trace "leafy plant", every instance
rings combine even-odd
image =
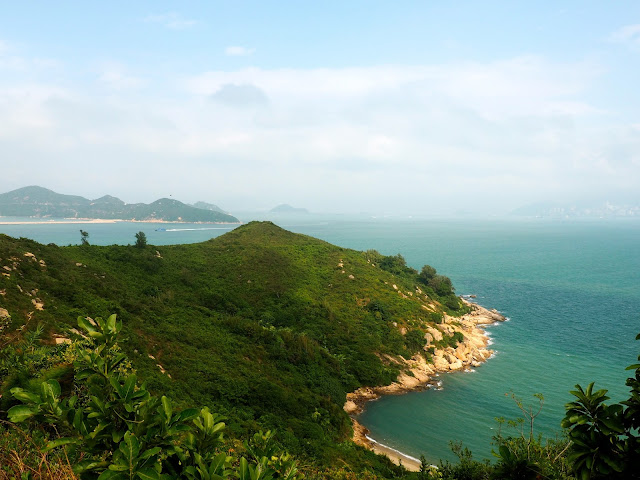
[[[577,399],[567,404],[565,417],[562,422],[563,428],[567,429],[572,443],[569,459],[573,464],[575,472],[581,480],[605,478],[618,479],[640,479],[640,437],[638,433],[640,405],[640,364],[633,364],[626,369],[635,371],[634,376],[627,379],[626,385],[631,387],[631,394],[629,399],[620,403],[608,405],[604,402],[609,399],[606,389],[594,390],[594,383],[589,384],[585,390],[579,384],[572,393]],[[640,334],[635,338],[640,341]]]
[[[127,357],[118,350],[117,341],[122,325],[113,314],[107,320],[79,318],[78,325],[87,337],[76,342],[75,362],[76,380],[82,386],[79,396],[62,391],[60,384],[54,378],[43,382],[39,392],[32,392],[19,387],[11,388],[11,395],[22,404],[13,406],[8,412],[9,421],[16,423],[29,421],[42,426],[51,425],[52,438],[44,450],[65,447],[74,461],[73,471],[83,478],[97,478],[101,480],[147,480],[185,477],[194,480],[216,480],[228,478],[267,480],[278,478],[293,480],[298,478],[296,462],[288,455],[280,452],[273,443],[271,432],[255,434],[253,442],[246,445],[250,460],[239,458],[237,469],[232,466],[234,459],[219,451],[224,442],[223,433],[225,426],[220,415],[210,412],[208,408],[175,411],[168,397],[151,395],[144,385],[139,385],[136,374],[123,367]]]
[[[134,245],[138,248],[145,248],[147,245],[147,238],[145,233],[141,231],[135,234],[136,241]]]

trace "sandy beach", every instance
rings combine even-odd
[[[44,220],[30,221],[4,221],[0,216],[0,225],[33,225],[56,224],[109,224],[126,221],[119,219],[61,219],[42,221]]]
[[[85,219],[81,218],[73,219],[37,220],[31,221],[6,221],[0,216],[0,225],[20,225],[71,224],[78,224],[82,225],[87,224],[112,224],[120,222],[143,223],[148,223],[155,224],[159,223],[174,224],[186,224],[237,225],[243,222],[194,222],[168,221],[161,219],[138,220],[132,219]]]
[[[421,463],[419,460],[404,454],[401,452],[381,444],[368,436],[369,431],[354,418],[351,416],[352,425],[354,432],[353,441],[357,444],[365,447],[380,455],[385,455],[394,463],[398,465],[402,464],[408,471],[420,471]]]
[[[434,383],[435,374],[461,371],[478,366],[489,359],[495,353],[488,348],[489,338],[484,329],[485,327],[505,320],[504,316],[494,310],[490,310],[462,299],[471,308],[471,312],[459,318],[445,316],[443,323],[433,328],[429,327],[426,337],[427,347],[431,341],[441,339],[443,334],[451,335],[455,332],[461,332],[465,339],[455,349],[451,347],[441,350],[434,350],[433,363],[427,363],[420,354],[405,362],[413,375],[401,374],[395,382],[383,387],[362,387],[347,395],[347,400],[343,408],[351,417],[354,432],[353,441],[357,444],[386,456],[397,464],[401,463],[408,470],[417,472],[420,468],[420,461],[401,452],[381,444],[369,436],[369,431],[357,421],[357,417],[364,409],[367,402],[389,394],[396,395],[427,388]]]

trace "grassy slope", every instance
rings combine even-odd
[[[0,305],[13,316],[6,334],[26,323],[31,327],[43,322],[52,334],[74,325],[77,315],[104,316],[115,313],[125,322],[126,347],[136,367],[154,390],[166,392],[186,404],[207,404],[229,416],[231,430],[239,435],[258,428],[277,428],[284,445],[295,453],[312,455],[321,463],[334,463],[340,457],[352,464],[373,458],[342,442],[350,436],[350,421],[342,409],[346,393],[362,385],[387,384],[398,372],[381,361],[378,354],[414,354],[416,346],[406,345],[399,328],[417,329],[426,324],[425,295],[417,296],[415,279],[395,276],[367,262],[367,254],[334,246],[316,239],[288,232],[270,223],[254,222],[202,244],[166,246],[141,249],[124,246],[58,247],[0,235],[0,270],[10,275],[0,277]],[[43,311],[34,308],[33,300],[44,302]],[[394,286],[413,295],[401,295]],[[172,376],[162,374],[158,363]],[[23,255],[32,252],[36,259]]]

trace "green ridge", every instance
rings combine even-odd
[[[60,194],[38,186],[30,186],[0,194],[0,216],[32,217],[41,218],[91,218],[133,220],[144,221],[155,220],[187,222],[240,223],[237,218],[223,212],[209,209],[197,208],[173,199],[163,198],[149,204],[138,203],[134,204],[127,204],[118,198],[107,195],[93,201],[79,196]]]
[[[464,312],[450,290],[438,294],[420,281],[419,273],[405,265],[402,257],[384,257],[374,251],[362,252],[341,248],[313,238],[288,232],[269,222],[253,222],[201,244],[138,248],[131,246],[56,246],[0,235],[0,306],[11,315],[2,335],[11,340],[42,323],[49,338],[75,325],[77,316],[106,317],[115,312],[124,325],[122,346],[150,390],[169,395],[180,405],[204,404],[228,416],[230,434],[242,437],[261,428],[277,430],[280,441],[290,451],[321,467],[342,462],[355,467],[386,462],[350,443],[351,423],[342,409],[347,393],[359,387],[388,384],[399,374],[396,363],[381,358],[408,357],[423,350],[419,339],[428,325],[439,320],[445,308],[452,314]]]

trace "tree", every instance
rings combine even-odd
[[[89,245],[88,239],[89,235],[89,233],[81,229],[80,228],[81,238],[81,245]]]
[[[141,231],[135,234],[136,241],[135,246],[139,248],[145,248],[147,244],[147,240],[146,235],[144,232]]]
[[[440,296],[446,296],[454,292],[453,286],[451,281],[448,277],[441,275],[436,275],[431,279],[429,280],[428,285]]]
[[[428,285],[430,280],[434,278],[436,276],[437,272],[435,268],[429,265],[424,265],[421,270],[420,275],[419,273],[418,279],[422,284]]]

